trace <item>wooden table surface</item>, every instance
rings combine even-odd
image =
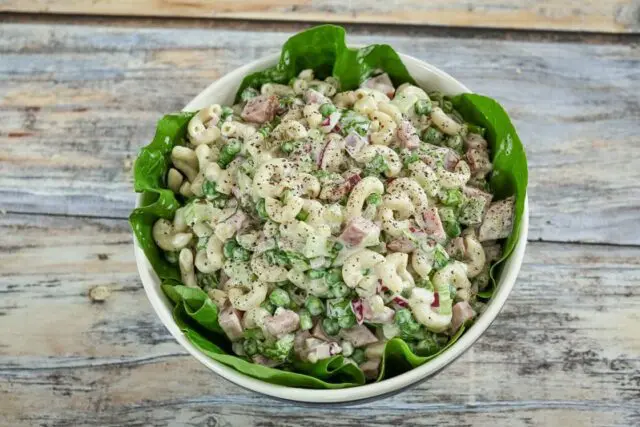
[[[640,4],[637,0],[457,1],[255,1],[152,0],[34,1],[0,0],[0,73],[0,426],[128,425],[263,426],[437,425],[526,426],[640,425],[640,48]],[[250,60],[278,51],[283,41],[308,21],[347,21],[351,43],[384,42],[446,70],[474,90],[497,98],[511,114],[527,149],[530,171],[530,241],[517,283],[500,316],[472,349],[438,376],[398,396],[360,406],[312,408],[274,401],[241,389],[217,377],[185,353],[156,318],[139,281],[127,217],[134,204],[130,166],[138,150],[152,138],[155,122],[164,113],[179,110],[209,83]],[[101,285],[110,292],[103,302],[91,297],[91,290]]]

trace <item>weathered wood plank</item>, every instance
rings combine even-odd
[[[640,248],[546,243],[531,243],[517,284],[501,315],[473,348],[441,374],[413,390],[379,402],[349,408],[306,408],[270,400],[235,387],[210,373],[182,350],[155,317],[137,277],[128,226],[125,221],[9,214],[0,217],[2,263],[0,267],[0,319],[0,425],[175,425],[183,422],[192,425],[326,425],[326,419],[339,426],[355,425],[365,419],[376,425],[522,425],[633,425],[640,422],[640,338],[636,330],[640,301]],[[103,303],[92,303],[87,293],[98,285],[109,287],[111,294]]]
[[[309,1],[293,0],[244,1],[240,2],[195,0],[186,1],[170,0],[138,0],[125,2],[117,0],[43,0],[36,2],[26,2],[18,0],[5,0],[0,3],[0,11],[58,14],[214,18],[261,20],[364,23],[499,28],[574,31],[625,32],[638,32],[640,25],[638,18],[639,2],[632,0],[577,1],[569,0],[546,0],[531,2],[522,1],[510,2],[491,0],[474,0],[470,2],[439,0],[424,2],[416,0],[379,1],[354,0],[347,2],[337,2],[333,0]]]
[[[5,24],[0,27],[0,105],[0,206],[8,211],[116,217],[126,217],[134,203],[130,166],[137,150],[152,137],[156,120],[164,113],[178,110],[213,80],[248,61],[277,50],[289,34],[269,31],[241,31],[208,29],[108,28],[103,26],[21,25]],[[350,38],[354,43],[389,42],[399,50],[426,60],[446,70],[476,90],[499,99],[513,117],[527,149],[530,165],[531,239],[624,244],[640,244],[640,231],[637,226],[640,205],[640,167],[640,126],[637,119],[640,109],[640,51],[633,46],[470,40],[416,36],[389,36],[355,35]]]

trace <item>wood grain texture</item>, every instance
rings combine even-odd
[[[591,31],[617,33],[634,33],[640,30],[640,3],[636,0],[618,0],[586,1],[564,0],[510,1],[484,0],[462,1],[434,0],[427,2],[416,0],[376,1],[359,0],[345,1],[327,0],[251,0],[247,1],[169,0],[135,0],[131,1],[115,0],[43,0],[37,1],[1,0],[0,11],[63,14],[174,17],[209,18],[222,18],[260,20],[364,23],[497,28],[573,31]]]
[[[496,426],[554,425],[577,426],[597,425],[628,426],[640,423],[640,335],[636,334],[640,308],[640,248],[547,243],[530,243],[517,285],[499,317],[483,337],[464,356],[433,379],[395,397],[361,406],[312,408],[274,401],[240,389],[216,376],[187,355],[162,326],[147,301],[136,272],[129,229],[125,221],[8,214],[0,217],[0,295],[0,425],[93,426],[203,425],[326,426],[327,420],[337,426],[358,425],[368,419],[376,425]],[[93,303],[87,294],[96,286],[106,286],[111,294],[103,303]]]
[[[130,169],[135,154],[153,135],[155,123],[163,114],[178,110],[213,80],[257,57],[276,52],[289,34],[283,32],[209,29],[113,28],[99,26],[0,24],[0,189],[1,207],[7,211],[125,218],[134,204]],[[640,230],[637,226],[640,209],[640,170],[636,165],[640,154],[640,52],[635,45],[609,45],[566,43],[535,43],[491,40],[472,40],[418,36],[355,35],[349,37],[353,43],[390,43],[400,51],[408,53],[444,69],[475,90],[496,98],[505,106],[513,118],[526,147],[530,165],[531,239],[619,244],[640,244]]]

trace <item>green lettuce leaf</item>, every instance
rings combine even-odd
[[[528,181],[528,169],[526,156],[524,148],[508,115],[501,105],[496,101],[488,97],[476,94],[462,94],[453,98],[452,102],[454,106],[468,122],[484,127],[487,132],[485,136],[489,144],[493,163],[493,172],[489,182],[496,200],[503,199],[512,195],[516,195],[513,231],[506,241],[501,259],[491,267],[491,289],[477,294],[483,298],[490,298],[494,291],[497,277],[500,271],[501,265],[511,254],[518,240],[520,234]]]
[[[265,70],[251,74],[244,78],[236,94],[236,102],[240,100],[241,93],[247,88],[259,89],[262,84],[270,82],[286,84],[304,69],[313,69],[316,77],[322,79],[332,75],[340,81],[341,90],[348,90],[356,88],[377,70],[383,70],[388,74],[396,86],[406,82],[415,83],[397,53],[388,45],[372,45],[359,49],[348,48],[345,41],[345,28],[333,25],[321,25],[294,35],[284,44],[278,64]]]
[[[170,162],[171,149],[184,141],[188,122],[194,113],[181,113],[166,116],[160,121],[153,141],[141,151],[134,168],[135,190],[143,193],[143,205],[132,212],[130,222],[137,240],[157,274],[163,281],[162,289],[174,305],[173,315],[176,323],[190,341],[206,355],[249,376],[272,383],[295,387],[320,388],[341,388],[365,384],[364,375],[358,367],[337,356],[313,364],[297,361],[288,368],[298,372],[265,367],[231,354],[231,345],[219,327],[217,307],[202,290],[181,286],[178,266],[168,262],[153,240],[151,233],[152,227],[158,218],[172,218],[180,202],[166,186],[165,178]],[[312,68],[319,79],[332,75],[340,81],[342,90],[354,89],[377,70],[387,72],[396,86],[406,82],[416,84],[396,52],[389,45],[374,45],[359,49],[346,48],[344,28],[324,24],[290,37],[283,47],[279,63],[275,66],[245,77],[238,90],[237,97],[248,87],[259,89],[261,85],[268,82],[287,83],[303,69]],[[467,121],[485,127],[493,158],[494,171],[490,184],[498,199],[516,195],[514,231],[507,241],[502,259],[491,270],[493,287],[500,272],[499,264],[511,254],[519,236],[527,184],[527,164],[524,149],[506,112],[496,101],[480,95],[464,94],[452,98],[453,105]],[[399,338],[394,338],[386,344],[378,381],[403,373],[439,356],[454,344],[465,331],[465,325],[437,353],[424,357],[414,354],[408,344]],[[479,295],[488,299],[492,294],[492,289]]]
[[[171,190],[166,189],[166,176],[170,163],[170,153],[174,146],[183,142],[185,136],[188,123],[194,113],[179,113],[165,116],[158,122],[155,136],[152,142],[141,150],[134,165],[134,188],[136,192],[142,192],[142,206],[135,209],[129,217],[129,221],[139,245],[143,250],[155,271],[161,279],[169,279],[180,280],[180,275],[178,267],[169,263],[166,259],[162,251],[155,243],[152,236],[152,226],[159,218],[172,219],[180,204]]]

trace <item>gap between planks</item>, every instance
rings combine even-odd
[[[343,26],[349,35],[369,35],[408,36],[472,39],[491,39],[517,41],[600,44],[629,44],[640,43],[640,33],[614,33],[594,31],[574,31],[570,32],[546,29],[509,28],[501,29],[486,27],[465,27],[422,25],[410,23],[403,25],[384,23],[370,23],[364,22],[356,23],[312,21],[268,20],[251,20],[218,18],[176,17],[122,16],[75,14],[36,14],[0,11],[0,23],[59,25],[98,25],[118,27],[180,29],[205,29],[251,31],[274,31],[294,34],[309,27],[330,23]]]

